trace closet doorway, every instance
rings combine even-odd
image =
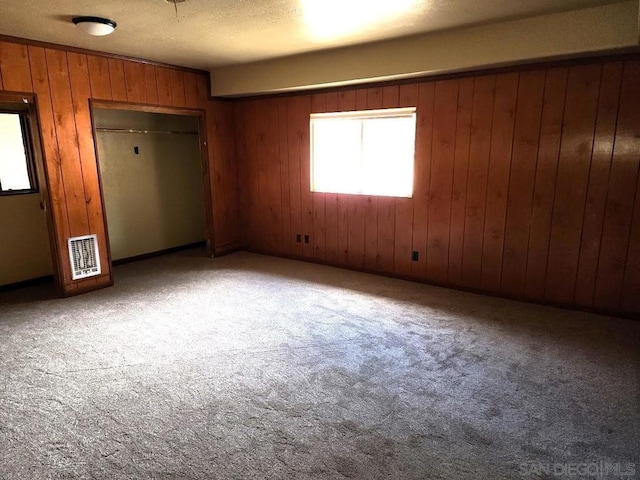
[[[107,226],[111,261],[119,262],[175,250],[207,244],[206,211],[207,198],[203,170],[204,160],[202,130],[203,119],[199,113],[190,114],[132,110],[93,105],[93,117],[102,191]]]

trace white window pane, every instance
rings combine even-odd
[[[413,184],[414,148],[415,138],[415,119],[411,117],[402,117],[398,118],[384,118],[367,120],[364,125],[363,142],[364,167],[363,172],[363,193],[374,195],[407,196],[412,196]]]
[[[360,164],[360,134],[361,130],[360,121],[344,119],[339,120],[317,121],[312,123],[313,152],[312,167],[313,191],[340,193],[357,193],[359,188]]]
[[[345,112],[313,115],[311,121],[311,190],[319,192],[411,197],[413,189],[414,152],[415,136],[415,110],[399,109],[382,110],[359,112]]]
[[[20,117],[18,114],[0,113],[0,183],[3,191],[18,190],[27,190],[31,188],[27,164],[27,157],[24,147]]]

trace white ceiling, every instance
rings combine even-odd
[[[189,0],[177,4],[177,18],[173,0],[116,0],[100,1],[78,0],[0,0],[0,34],[20,37],[130,56],[207,70],[221,66],[248,62],[429,32],[614,3],[617,0]],[[115,33],[107,37],[90,37],[71,24],[71,17],[80,15],[104,16],[117,22],[118,27]]]

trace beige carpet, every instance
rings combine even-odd
[[[69,299],[52,299],[43,287],[0,293],[0,479],[343,479],[410,479],[619,478],[640,477],[640,323],[491,298],[321,266],[246,253],[208,260],[191,251],[116,267],[116,287]],[[570,468],[588,468],[588,476],[575,477]]]

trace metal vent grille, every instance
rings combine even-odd
[[[68,242],[71,268],[72,272],[72,280],[75,280],[98,275],[101,273],[99,254],[96,234],[78,237],[69,238]]]

